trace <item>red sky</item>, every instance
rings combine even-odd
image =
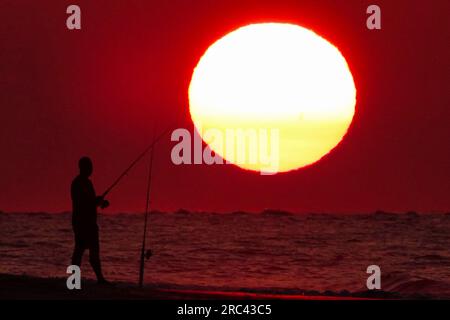
[[[156,149],[153,191],[154,207],[163,210],[175,210],[181,208],[224,212],[238,210],[258,211],[265,208],[320,212],[364,212],[378,210],[450,211],[449,87],[450,55],[449,19],[450,1],[375,1],[382,9],[382,31],[369,31],[365,24],[367,7],[373,1],[203,1],[105,1],[2,1],[0,5],[0,120],[0,211],[61,211],[70,209],[69,185],[77,170],[77,159],[83,155],[91,155],[95,166],[93,181],[99,194],[149,142],[154,120],[161,130],[178,118],[177,127],[193,128],[188,114],[187,89],[194,66],[207,47],[220,37],[242,25],[263,21],[293,22],[312,29],[337,46],[347,59],[358,89],[357,113],[346,138],[333,152],[311,167],[286,174],[263,176],[231,166],[174,166],[169,158],[173,143],[167,135]],[[145,203],[146,165],[142,162],[110,195],[111,211],[143,211]],[[65,25],[66,6],[77,3],[82,9],[82,31],[68,31]]]

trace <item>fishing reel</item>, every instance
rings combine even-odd
[[[145,256],[144,254],[146,260],[150,260],[149,259],[153,254],[153,253],[149,248],[147,251],[146,249]]]
[[[101,209],[105,209],[109,207],[110,204],[108,200],[103,200],[103,201],[100,206]]]

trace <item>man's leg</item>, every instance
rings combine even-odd
[[[82,243],[83,242],[79,240],[77,236],[75,236],[75,245],[72,257],[71,263],[72,265],[76,265],[81,268],[82,257],[85,249]]]
[[[97,279],[99,283],[106,282],[106,281],[103,275],[101,267],[100,255],[99,242],[98,232],[94,232],[96,233],[92,237],[89,249],[89,260],[92,267],[96,275]]]

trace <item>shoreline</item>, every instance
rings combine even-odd
[[[140,288],[136,285],[120,282],[113,282],[114,286],[105,286],[97,285],[95,280],[83,280],[81,290],[68,290],[66,287],[66,278],[41,278],[24,275],[0,274],[0,299],[3,300],[253,300],[349,300],[388,299],[399,299],[391,293],[379,292],[374,294],[368,293],[362,293],[350,295],[345,295],[331,292],[315,295],[299,294],[262,293],[239,291],[221,291],[199,290],[170,289],[153,287],[148,285]]]

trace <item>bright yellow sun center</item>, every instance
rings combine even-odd
[[[336,47],[310,30],[293,24],[271,23],[263,23],[242,27],[228,34],[211,45],[202,57],[194,71],[189,89],[190,112],[195,125],[204,140],[214,152],[223,158],[245,169],[270,172],[284,172],[305,166],[317,161],[337,145],[346,133],[354,115],[356,99],[356,91],[353,78],[345,59]],[[245,147],[241,148],[237,140],[233,144],[226,140],[227,134],[234,131],[246,133]],[[268,156],[276,159],[276,165],[268,164]],[[268,139],[267,145],[261,142]],[[277,155],[269,154],[276,151]]]

